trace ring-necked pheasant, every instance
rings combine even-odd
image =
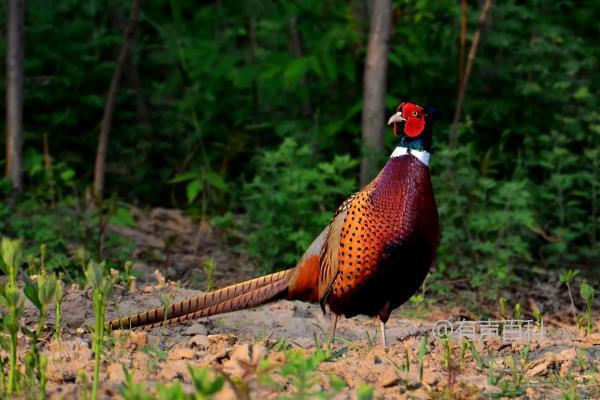
[[[387,124],[394,124],[394,135],[400,137],[400,142],[379,175],[363,189],[349,197],[337,210],[330,223],[313,242],[294,268],[268,275],[218,290],[172,305],[147,311],[109,322],[109,327],[113,329],[175,324],[181,321],[249,308],[280,299],[320,302],[323,312],[328,305],[333,315],[330,339],[334,336],[338,315],[352,317],[358,314],[379,317],[381,321],[382,341],[385,347],[385,325],[392,311],[410,298],[422,284],[433,261],[439,240],[439,221],[428,166],[431,144],[431,124],[423,108],[411,103],[402,103]]]

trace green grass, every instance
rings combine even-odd
[[[23,299],[17,285],[17,277],[23,256],[21,242],[2,238],[0,245],[0,265],[4,273],[8,274],[8,281],[2,284],[0,295],[1,304],[8,309],[8,314],[2,319],[2,330],[8,332],[10,338],[9,347],[9,363],[8,384],[5,392],[9,395],[19,390],[19,379],[17,367],[17,336],[20,326],[19,319],[23,311]]]
[[[92,392],[92,400],[98,399],[99,381],[100,363],[104,341],[106,307],[113,290],[115,282],[110,278],[107,272],[105,262],[99,263],[90,260],[86,272],[87,285],[92,289],[92,293],[95,321],[94,328],[92,332],[93,339],[94,365],[94,370]]]

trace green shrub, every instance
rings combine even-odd
[[[266,151],[257,158],[257,174],[252,181],[243,186],[244,202],[247,213],[246,218],[247,240],[244,244],[245,249],[258,260],[264,272],[291,267],[295,264],[305,250],[330,220],[338,205],[358,187],[355,179],[346,176],[358,164],[347,155],[336,156],[332,162],[315,163],[313,152],[308,145],[299,146],[293,139],[286,139],[277,150]]]
[[[450,271],[460,271],[460,275],[466,276],[471,284],[476,287],[498,287],[510,283],[514,267],[531,259],[531,249],[528,241],[533,235],[529,227],[534,223],[533,207],[527,180],[501,181],[494,180],[481,165],[477,165],[477,156],[470,146],[461,146],[454,150],[444,150],[436,154],[434,169],[436,173],[434,183],[441,221],[442,235],[438,257]]]

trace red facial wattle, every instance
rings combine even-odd
[[[425,125],[425,120],[417,117],[409,117],[405,123],[404,128],[404,133],[409,137],[415,137],[421,134],[424,129]]]
[[[409,137],[415,137],[421,134],[425,127],[425,116],[422,111],[424,108],[411,103],[406,103],[401,105],[402,109],[402,114],[406,120],[404,127],[404,133]]]

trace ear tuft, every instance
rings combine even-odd
[[[424,111],[427,116],[428,121],[437,120],[441,118],[441,114],[440,110],[436,107],[425,107]]]

